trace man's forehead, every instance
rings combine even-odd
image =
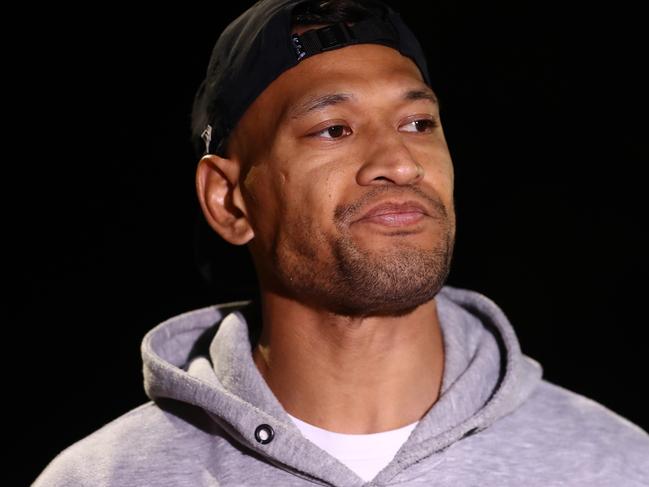
[[[431,101],[436,102],[436,97],[432,89],[425,83],[421,72],[413,60],[390,47],[374,44],[357,44],[315,55],[283,73],[276,81],[275,96],[291,106],[291,116],[317,99],[328,95],[339,94],[320,101],[335,103],[339,101],[355,101],[354,98],[361,98],[364,91],[375,88],[385,92],[385,96],[404,98],[403,93],[416,90],[425,91],[432,95]]]
[[[313,112],[321,110],[327,107],[339,104],[353,102],[358,102],[360,97],[357,93],[332,88],[328,90],[320,89],[316,91],[308,92],[295,101],[289,103],[286,113],[287,118],[293,120],[297,120]],[[423,83],[413,83],[402,87],[393,97],[398,101],[404,101],[427,100],[433,104],[438,105],[438,98],[432,89]]]

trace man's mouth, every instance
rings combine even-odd
[[[374,223],[389,226],[402,226],[414,224],[420,221],[429,214],[423,205],[415,201],[408,201],[401,203],[390,201],[378,205],[372,208],[354,223]]]

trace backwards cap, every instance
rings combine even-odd
[[[299,35],[290,33],[292,21],[291,15],[294,7],[310,0],[260,0],[227,26],[218,39],[213,49],[205,78],[200,85],[195,96],[192,117],[192,130],[196,141],[198,133],[203,142],[198,141],[195,150],[202,155],[209,153],[224,156],[225,140],[247,109],[269,84],[285,71],[296,65],[304,59],[322,52],[358,43],[374,43],[389,46],[412,59],[418,67],[427,85],[431,86],[425,55],[417,39],[401,18],[399,14],[380,0],[367,0],[357,2],[373,10],[371,16],[348,27],[344,22],[335,23],[322,28],[309,30]]]

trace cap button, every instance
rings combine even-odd
[[[274,436],[274,430],[270,425],[266,424],[260,424],[255,430],[255,438],[259,443],[264,444],[268,444],[273,440]]]

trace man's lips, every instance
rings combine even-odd
[[[400,203],[393,201],[386,202],[378,205],[372,208],[355,222],[369,221],[392,226],[413,223],[428,215],[428,213],[423,205],[413,200]]]

